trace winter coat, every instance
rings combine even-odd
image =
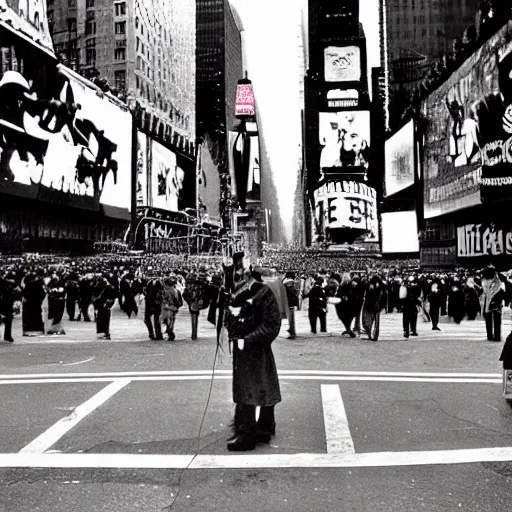
[[[273,406],[281,401],[280,389],[277,371],[271,345],[280,332],[281,320],[278,304],[274,294],[268,286],[262,283],[254,283],[250,289],[250,293],[245,299],[240,307],[238,316],[234,316],[233,310],[229,310],[227,321],[230,338],[234,340],[244,339],[244,345],[243,350],[239,349],[237,341],[233,345],[233,401],[238,404],[261,406]]]

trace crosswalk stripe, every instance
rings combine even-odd
[[[321,390],[324,419],[324,424],[326,436],[327,453],[332,454],[354,454],[355,450],[353,441],[348,424],[348,420],[342,398],[339,385],[321,385]]]

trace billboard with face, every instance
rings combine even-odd
[[[386,196],[392,195],[414,184],[415,178],[414,137],[414,121],[410,121],[389,139],[385,143],[385,184]]]
[[[131,200],[131,114],[119,104],[110,99],[91,84],[66,68],[61,67],[51,97],[40,97],[39,92],[18,71],[6,71],[0,81],[0,186],[2,191],[91,209],[99,209],[99,204],[130,210]]]
[[[314,219],[317,233],[321,234],[340,229],[352,229],[365,234],[365,242],[377,242],[379,238],[378,231],[377,198],[376,191],[365,184],[352,181],[337,180],[324,183],[314,192],[316,210]]]
[[[360,48],[356,46],[346,46],[342,47],[330,46],[324,49],[324,73],[326,82],[352,82],[361,80],[361,59]]]
[[[476,52],[438,89],[428,97],[424,105],[424,110],[429,122],[425,141],[424,162],[425,186],[424,191],[425,217],[429,218],[483,203],[510,198],[512,193],[512,23],[509,22]]]
[[[319,133],[321,148],[320,169],[329,168],[356,167],[368,169],[370,153],[370,111],[342,111],[332,113],[320,112],[319,117]]]

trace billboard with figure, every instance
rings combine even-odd
[[[425,113],[429,121],[425,143],[424,160],[425,190],[425,217],[429,218],[471,206],[511,198],[512,191],[512,20],[492,37],[478,50],[438,89],[429,96],[424,104]]]
[[[415,177],[414,138],[414,122],[412,119],[403,127],[385,142],[385,186],[386,196],[388,197],[405,189],[414,184]]]
[[[129,211],[131,203],[131,135],[132,117],[125,107],[105,95],[89,82],[66,68],[60,66],[49,96],[45,96],[45,91],[32,84],[18,71],[5,71],[0,81],[0,190],[6,193],[88,209],[97,210],[101,204]]]
[[[218,165],[215,164],[212,153],[218,153],[218,148],[214,148],[217,144],[207,137],[205,141],[198,146],[197,165],[197,191],[199,207],[204,214],[208,215],[210,220],[216,220],[220,218],[220,189],[221,189]]]
[[[329,113],[323,112],[319,113],[319,133],[321,148],[320,169],[331,168],[356,167],[368,170],[370,153],[370,111],[342,111]]]
[[[324,73],[326,82],[351,82],[360,81],[362,72],[361,63],[361,49],[357,46],[342,46],[344,47],[329,46],[324,49]]]
[[[183,186],[184,176],[184,172],[177,164],[176,154],[155,141],[151,140],[151,182],[152,198],[150,206],[170,211],[178,211],[179,197]]]
[[[364,235],[364,240],[368,242],[378,242],[379,238],[378,231],[377,200],[376,190],[364,184],[353,181],[336,180],[323,183],[314,193],[315,206],[316,208],[314,218],[316,235],[324,235],[332,238],[333,233],[337,230],[344,229],[359,231],[360,235]]]

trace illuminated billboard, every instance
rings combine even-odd
[[[238,83],[236,92],[235,115],[237,117],[250,117],[256,115],[255,106],[255,101],[252,83],[248,80],[242,80]]]
[[[45,97],[17,71],[6,71],[0,81],[0,110],[4,112],[0,124],[0,188],[2,192],[94,210],[98,210],[100,204],[111,206],[129,211],[131,206],[131,143],[132,117],[128,110],[114,100],[99,92],[95,86],[66,68],[59,66],[60,73],[52,97]]]
[[[447,81],[427,98],[424,109],[429,121],[425,142],[424,161],[424,191],[425,217],[430,218],[471,206],[510,198],[512,194],[512,97],[512,22],[509,22],[470,57],[450,77]]]
[[[359,46],[345,46],[341,47],[333,46],[329,46],[324,49],[324,74],[326,82],[354,82],[361,80],[361,52]]]
[[[381,216],[382,220],[382,252],[391,254],[400,253],[414,253],[419,252],[419,244],[418,233],[417,216],[415,211],[402,211],[400,212],[383,213]]]
[[[379,241],[378,228],[377,203],[376,190],[364,184],[353,181],[336,180],[323,183],[314,193],[315,207],[315,214],[314,219],[317,233],[321,234],[343,229],[356,230],[366,234],[365,241],[374,242]]]
[[[386,196],[390,196],[405,189],[414,184],[415,178],[414,137],[414,121],[411,120],[390,138],[385,143],[385,184]]]
[[[325,112],[319,113],[319,134],[321,149],[320,165],[321,169],[327,168],[356,167],[368,169],[370,154],[370,111],[342,111],[329,113]]]
[[[178,211],[180,193],[183,189],[184,171],[177,164],[176,154],[155,141],[151,141],[151,202],[150,206],[169,211]]]

